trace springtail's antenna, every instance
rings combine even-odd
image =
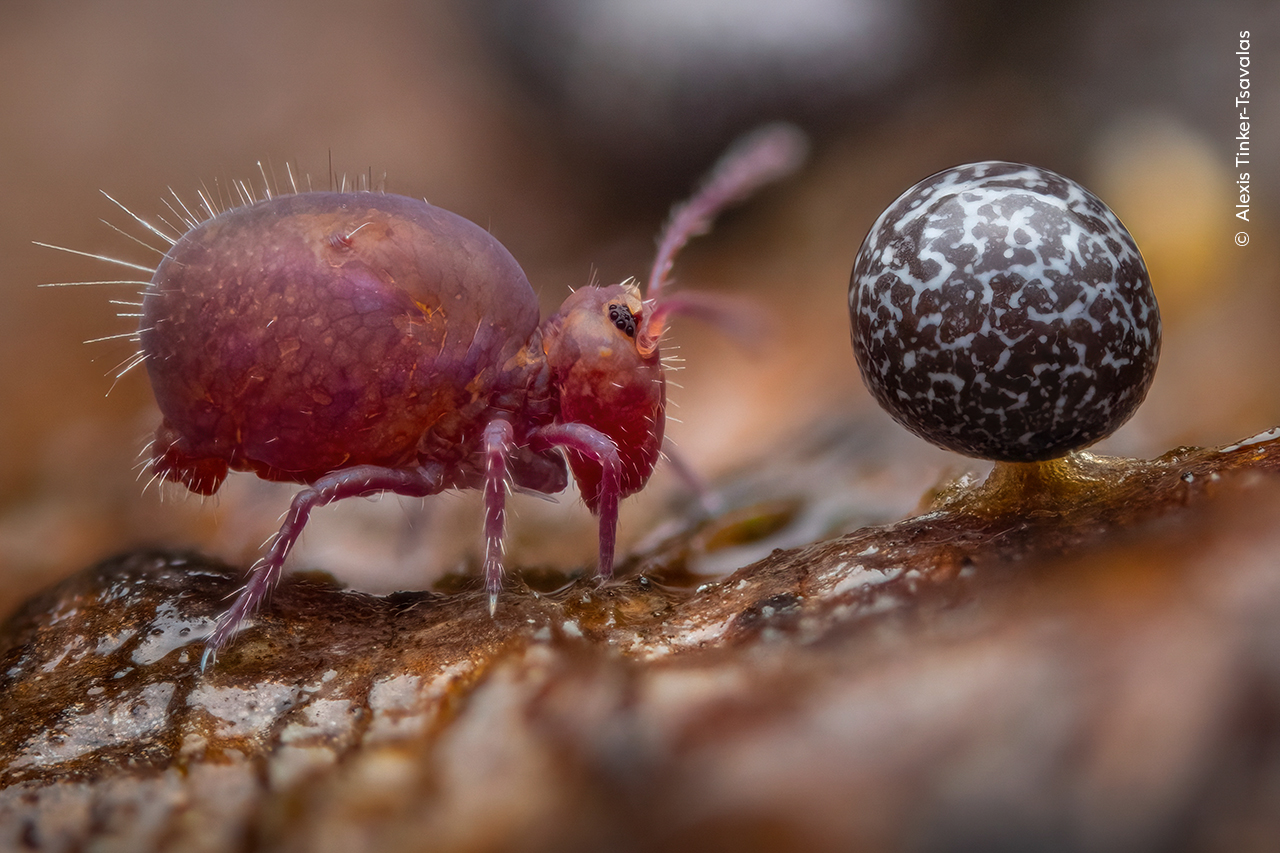
[[[717,215],[729,205],[743,200],[765,185],[789,175],[801,165],[807,155],[808,143],[805,134],[793,125],[777,123],[761,127],[740,139],[720,159],[691,199],[675,208],[662,233],[646,291],[644,318],[637,336],[637,349],[645,356],[653,353],[663,332],[666,316],[682,307],[677,300],[663,300],[662,293],[677,254],[692,237],[706,233]]]

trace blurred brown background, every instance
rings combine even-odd
[[[1037,11],[1031,4],[814,0],[774,3],[485,0],[202,3],[8,2],[0,35],[0,447],[0,610],[101,556],[142,543],[191,544],[247,565],[293,489],[237,475],[209,502],[138,483],[138,454],[158,419],[141,369],[112,386],[114,369],[133,351],[127,341],[80,342],[129,330],[109,299],[132,300],[130,286],[39,289],[37,284],[118,278],[119,268],[31,245],[36,240],[150,265],[157,259],[98,220],[141,234],[99,189],[151,220],[171,188],[190,205],[200,187],[242,178],[261,188],[259,162],[283,184],[286,163],[327,187],[330,170],[449,208],[489,228],[520,260],[549,312],[572,285],[644,274],[661,219],[732,137],[759,121],[789,118],[811,131],[814,156],[800,177],[764,193],[686,251],[676,271],[682,284],[748,296],[775,318],[774,330],[749,353],[690,323],[677,330],[686,369],[674,378],[671,435],[704,475],[772,464],[779,448],[803,439],[815,421],[887,423],[862,389],[848,345],[846,277],[866,228],[899,191],[940,168],[977,158],[1025,160],[1066,173],[1101,195],[1131,228],[1149,263],[1166,324],[1163,359],[1148,404],[1103,450],[1152,456],[1179,444],[1220,444],[1280,423],[1280,253],[1273,237],[1280,142],[1280,16],[1274,3],[1068,3]],[[293,564],[352,569],[342,580],[373,590],[424,587],[434,574],[468,565],[480,548],[474,494],[414,502],[354,502],[320,512]],[[570,495],[557,506],[520,500],[511,544],[519,563],[586,563],[595,545],[586,511]],[[1236,55],[1239,30],[1251,31],[1254,164],[1248,247],[1234,245]],[[680,489],[662,472],[647,493],[623,505],[623,547],[642,539]],[[926,482],[967,464],[903,435],[901,464],[923,469]]]

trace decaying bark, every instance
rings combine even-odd
[[[303,577],[288,577],[259,616],[203,674],[201,645],[242,571],[189,553],[137,552],[98,564],[28,602],[1,634],[0,848],[72,851],[92,843],[134,850],[1064,849],[1268,849],[1280,833],[1280,439],[1274,431],[1222,450],[1181,450],[1150,462],[1085,459],[1083,485],[1041,500],[1037,485],[952,488],[925,515],[770,554],[716,582],[700,583],[687,569],[705,553],[766,536],[805,515],[805,494],[762,494],[760,503],[687,530],[624,564],[614,584],[526,572],[491,619],[480,588],[372,597]]]

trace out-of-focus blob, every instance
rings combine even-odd
[[[636,3],[625,0],[490,0],[475,6],[475,14],[520,83],[554,114],[562,134],[634,181],[681,182],[735,134],[762,120],[784,117],[810,127],[847,124],[850,117],[902,92],[901,83],[922,65],[936,34],[934,3],[924,0],[899,3],[885,0],[670,0]]]

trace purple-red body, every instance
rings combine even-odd
[[[644,487],[661,454],[665,420],[665,386],[658,345],[668,315],[682,310],[707,313],[707,300],[659,296],[676,252],[723,207],[798,166],[803,146],[795,131],[771,127],[727,155],[694,200],[677,209],[660,245],[645,300],[635,283],[580,288],[541,324],[536,299],[519,265],[493,236],[459,216],[417,200],[381,193],[305,193],[275,197],[221,213],[182,234],[159,265],[142,303],[141,348],[163,419],[151,449],[153,472],[203,495],[215,493],[230,470],[251,471],[266,479],[304,483],[270,548],[208,641],[206,660],[231,638],[273,586],[312,509],[341,498],[385,492],[421,497],[451,488],[478,488],[484,491],[486,546],[485,573],[491,611],[495,608],[502,575],[502,542],[507,484],[549,494],[567,486],[566,458],[588,507],[600,520],[599,573],[611,574],[619,499]]]
[[[483,481],[482,432],[495,417],[510,420],[517,448],[508,470],[516,486],[557,493],[567,485],[563,459],[556,451],[529,452],[528,433],[559,419],[560,407],[533,292],[520,267],[500,243],[469,221],[423,202],[393,195],[363,192],[286,195],[226,212],[186,233],[159,266],[144,304],[142,343],[154,392],[164,418],[152,450],[155,470],[201,494],[214,493],[229,469],[253,471],[263,478],[309,484],[332,471],[358,465],[403,468],[439,463],[446,488],[480,486]],[[655,413],[649,436],[637,437],[655,459],[662,439],[662,374],[656,353],[641,364],[657,388],[639,405]],[[597,347],[627,346],[627,335],[603,315]],[[564,311],[548,321],[547,349],[555,351]],[[622,287],[604,291],[626,305]],[[606,359],[596,372],[622,372]]]

